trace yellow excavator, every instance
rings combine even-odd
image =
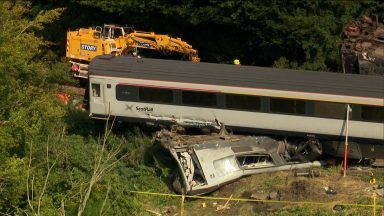
[[[88,79],[88,65],[93,58],[99,55],[110,54],[118,56],[131,54],[137,56],[138,49],[146,49],[155,50],[162,53],[168,53],[175,52],[183,55],[183,58],[192,61],[199,62],[200,60],[197,50],[193,49],[191,45],[179,38],[173,38],[167,35],[160,35],[153,32],[147,32],[137,31],[130,27],[124,27],[116,25],[104,25],[103,27],[89,28],[81,28],[75,31],[67,31],[66,57],[70,64],[74,77]]]

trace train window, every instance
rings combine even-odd
[[[193,91],[182,91],[182,103],[186,105],[206,106],[207,107],[215,107],[217,103],[216,98],[216,94],[214,93],[203,92]]]
[[[384,122],[384,108],[382,107],[366,106],[362,106],[361,112],[361,116],[363,120],[378,122]]]
[[[275,165],[270,155],[241,155],[237,157],[236,158],[238,162],[241,167],[246,169],[249,168],[260,168],[264,167],[273,166]]]
[[[117,85],[116,88],[116,99],[120,101],[136,101],[137,99],[137,87],[125,85]]]
[[[173,94],[172,90],[167,89],[155,88],[140,87],[139,90],[139,100],[141,101],[148,102],[167,103],[172,103],[173,101]]]
[[[227,108],[243,110],[260,110],[261,102],[261,98],[257,96],[242,95],[232,94],[227,94],[225,95],[226,101],[226,106]]]
[[[305,114],[305,101],[301,100],[288,99],[274,98],[270,98],[270,111],[273,112],[279,113]]]
[[[314,117],[328,118],[341,119],[345,119],[346,117],[346,105],[341,103],[323,102],[318,101],[314,101],[313,104],[313,113]]]
[[[95,97],[100,97],[100,84],[93,83],[91,84],[92,90],[92,96]]]

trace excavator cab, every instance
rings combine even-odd
[[[122,27],[115,25],[104,24],[103,28],[102,29],[101,34],[104,39],[105,43],[103,46],[104,53],[116,55],[120,55],[121,51],[121,41],[118,39],[122,39],[126,33],[125,32],[124,27]]]
[[[122,37],[126,34],[125,29],[124,27],[113,25],[104,24],[102,34],[104,38],[113,39],[117,38]]]

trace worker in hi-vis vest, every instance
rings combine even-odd
[[[234,65],[240,65],[240,61],[237,59],[236,59],[233,61]]]

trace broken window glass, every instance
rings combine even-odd
[[[237,159],[241,167],[246,168],[261,168],[263,167],[274,166],[274,165],[273,161],[269,155],[240,155],[242,156],[238,156]]]
[[[236,161],[234,156],[227,156],[229,157],[225,157],[218,160],[213,161],[214,168],[215,168],[218,175],[220,177],[227,175],[236,171],[240,170],[238,165]]]

